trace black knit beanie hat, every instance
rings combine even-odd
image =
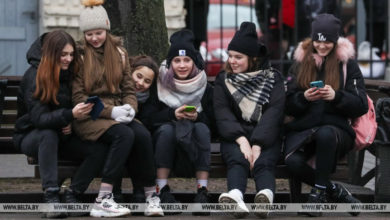
[[[255,23],[250,22],[245,22],[241,23],[240,28],[235,34],[228,46],[228,50],[233,50],[247,55],[250,57],[257,57],[259,54],[260,44],[259,46],[258,40]]]
[[[333,15],[331,14],[319,14],[314,20],[312,23],[312,32],[311,36],[313,41],[329,41],[335,43],[336,43],[339,37],[340,24],[340,20]]]
[[[181,30],[176,32],[171,35],[170,40],[171,45],[170,46],[167,57],[167,67],[169,68],[170,65],[173,58],[177,56],[190,56],[193,61],[198,68],[198,69],[203,70],[204,68],[204,62],[200,54],[195,48],[193,43],[194,41],[194,36],[192,31],[187,29],[183,29]]]

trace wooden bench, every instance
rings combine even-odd
[[[3,91],[0,95],[0,154],[21,154],[14,149],[12,141],[13,130],[17,112],[17,94],[18,88],[21,78],[20,76],[0,76],[0,80],[4,87]],[[363,176],[360,175],[362,167],[365,151],[351,152],[346,159],[339,161],[335,172],[331,179],[361,186],[365,185],[375,174],[375,168]],[[276,179],[289,179],[290,191],[289,200],[293,202],[300,202],[301,188],[301,182],[288,172],[281,158],[276,168]],[[213,142],[211,152],[211,165],[210,178],[226,178],[226,168],[222,160],[219,147],[219,143]],[[366,80],[367,90],[371,98],[375,101],[381,97],[387,97],[390,86],[390,82],[379,81],[375,80]],[[66,179],[72,177],[78,165],[75,161],[59,160],[58,168],[59,170],[59,181],[62,182]],[[33,158],[28,158],[28,163],[35,167],[35,177],[40,178],[38,162]],[[366,150],[374,153],[374,147],[371,147]]]

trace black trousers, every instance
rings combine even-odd
[[[56,131],[49,129],[34,129],[24,137],[21,143],[21,152],[32,157],[38,158],[39,169],[41,177],[43,190],[50,187],[59,187],[58,178],[58,171],[57,166],[58,160],[58,156],[68,159],[82,162],[72,179],[71,188],[75,191],[81,193],[85,191],[92,180],[101,171],[106,155],[106,148],[103,144],[96,142],[83,141],[75,135],[71,135],[64,141],[59,141],[60,136]]]
[[[175,125],[172,123],[167,123],[162,125],[154,132],[153,137],[155,145],[155,159],[157,168],[166,168],[173,169],[176,153],[176,145],[177,143]],[[198,152],[198,156],[195,161],[195,167],[196,171],[209,171],[210,167],[210,131],[206,124],[199,122],[195,122],[194,127],[193,134],[199,144]]]
[[[105,144],[109,147],[105,163],[103,168],[102,175],[102,182],[110,184],[113,184],[117,181],[122,178],[123,170],[124,167],[129,154],[133,146],[135,135],[132,129],[128,125],[119,123],[121,124],[116,124],[110,127],[98,140]],[[135,123],[133,120],[130,124]]]
[[[141,188],[146,187],[155,186],[156,172],[154,159],[153,146],[152,138],[150,133],[145,126],[138,122],[134,121],[128,125],[132,130],[135,137],[133,146],[125,165],[130,175],[133,184],[133,188]],[[119,193],[121,190],[121,179],[119,179],[115,182],[113,191]]]
[[[233,189],[238,189],[244,194],[246,190],[247,182],[249,176],[250,178],[250,166],[249,162],[245,158],[243,153],[242,153],[238,144],[234,142],[229,142],[221,141],[221,151],[223,159],[227,166],[227,182],[229,191]],[[255,183],[257,192],[263,189],[269,189],[275,192],[275,168],[281,153],[281,141],[278,140],[274,145],[262,150],[260,156],[256,161],[253,168],[252,173]]]
[[[326,125],[319,128],[313,136],[313,141],[295,152],[285,159],[285,162],[288,168],[293,174],[301,179],[301,181],[312,186],[316,184],[327,187],[331,185],[330,179],[330,175],[334,170],[337,163],[337,160],[345,156],[352,148],[353,140],[345,131],[334,126],[330,126]],[[315,155],[315,169],[308,165],[307,161]]]

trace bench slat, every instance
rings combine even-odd
[[[2,119],[1,124],[14,124],[17,118],[17,115],[15,114],[7,114],[3,115]]]
[[[16,86],[7,86],[5,94],[6,94],[6,96],[12,97],[16,97],[18,94],[18,88],[20,87]]]
[[[0,128],[0,137],[11,137],[11,139],[14,133],[14,128]]]
[[[17,108],[17,101],[15,100],[5,100],[4,105],[4,110],[16,110]]]

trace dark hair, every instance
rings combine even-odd
[[[39,98],[41,102],[46,103],[52,102],[57,105],[59,104],[56,98],[57,96],[60,85],[59,78],[61,68],[60,63],[61,55],[64,48],[69,43],[74,49],[73,55],[74,57],[69,67],[70,72],[74,73],[78,71],[79,65],[79,57],[77,53],[75,41],[69,34],[62,30],[56,30],[45,35],[43,41],[42,51],[42,55],[40,63],[37,70],[36,81],[36,88],[34,94],[34,98]]]
[[[152,57],[144,55],[140,55],[140,56],[129,57],[129,60],[131,69],[131,73],[132,75],[134,71],[145,66],[146,67],[150,68],[154,73],[154,77],[152,82],[151,87],[155,86],[158,76],[159,72],[159,68],[157,64],[153,59]]]

